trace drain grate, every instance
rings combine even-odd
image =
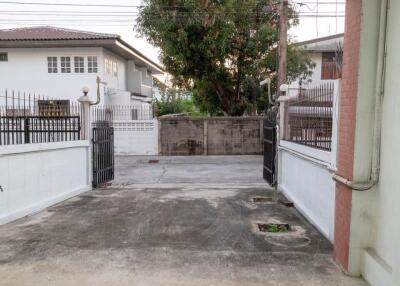
[[[258,197],[253,197],[252,200],[252,202],[257,203],[263,203],[270,202],[274,202],[274,199],[272,197],[256,196]]]
[[[275,224],[277,223],[261,224],[259,222],[258,227],[261,232],[280,233],[289,232],[290,230],[290,225],[288,224]]]
[[[149,160],[148,163],[153,164],[159,163],[159,160]]]

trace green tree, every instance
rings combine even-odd
[[[226,114],[233,116],[240,116],[250,108],[257,108],[261,92],[258,82],[268,76],[272,77],[276,75],[277,64],[276,51],[278,40],[278,27],[279,19],[277,10],[279,5],[275,0],[269,0],[261,2],[257,0],[145,0],[144,6],[141,10],[138,19],[137,30],[161,50],[161,60],[167,71],[175,77],[175,84],[182,87],[193,88],[195,101],[204,109],[212,113],[216,113],[221,110]],[[296,72],[289,66],[289,72],[301,74],[308,72],[310,62],[298,56],[298,51],[293,49],[292,57],[296,67]],[[290,26],[297,23],[296,13],[290,8]],[[291,64],[291,58],[289,54],[289,64]]]
[[[188,114],[196,116],[199,115],[203,115],[198,109],[194,103],[192,99],[192,93],[187,91],[178,90],[169,88],[160,88],[161,99],[155,101],[154,105],[157,116],[161,116],[171,114]]]

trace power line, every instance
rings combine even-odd
[[[106,13],[102,12],[94,13],[79,12],[75,13],[56,12],[48,13],[46,11],[40,12],[42,11],[32,12],[14,12],[10,13],[8,12],[0,11],[1,16],[2,15],[8,16],[57,16],[80,17],[116,17],[128,17],[132,16],[139,15],[139,13],[129,12],[131,13]],[[321,11],[323,12],[318,12],[322,15],[326,14],[331,15],[340,15],[340,13],[336,13],[333,11]],[[302,15],[315,15],[315,13],[313,12],[300,12],[297,14]]]
[[[90,4],[68,3],[56,3],[36,2],[32,2],[10,1],[2,1],[0,4],[6,4],[27,5],[50,6],[61,6],[84,7],[106,7],[110,8],[114,7],[131,8],[143,8],[146,6],[142,5],[132,5],[110,4]],[[301,2],[291,2],[294,4],[305,5],[310,4],[331,5],[335,5],[336,3],[334,2],[325,2],[307,1],[303,1]],[[183,7],[185,6],[173,5],[166,5],[161,7],[170,8],[178,8]],[[262,4],[264,3],[260,1],[254,5]],[[337,2],[338,5],[339,4],[345,4],[345,2]],[[278,4],[280,3],[273,3],[270,5]]]
[[[8,19],[10,20],[4,19],[0,19],[0,24],[4,25],[23,24],[29,23],[30,24],[51,24],[55,25],[60,24],[72,24],[77,23],[91,25],[95,24],[100,26],[104,25],[105,26],[117,24],[133,24],[134,19],[112,19],[108,20],[94,19],[61,18],[63,19]],[[343,15],[301,15],[300,18],[341,18],[346,17]]]
[[[87,4],[67,3],[54,3],[34,2],[29,2],[9,1],[2,1],[0,4],[9,4],[24,5],[28,5],[49,6],[63,6],[84,7],[109,7],[107,8],[113,7],[134,8],[141,8],[145,6],[141,5],[130,5],[110,4]]]

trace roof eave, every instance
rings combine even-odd
[[[344,33],[339,33],[341,34],[337,34],[329,36],[324,37],[316,38],[310,40],[299,42],[294,43],[294,45],[298,46],[302,46],[310,44],[314,44],[315,43],[327,41],[335,39],[338,39],[344,37]]]
[[[76,39],[72,40],[72,39],[65,40],[59,39],[61,40],[0,40],[0,48],[38,48],[61,47],[86,47],[103,46],[115,42],[115,39],[94,39],[90,40],[84,39]]]
[[[125,57],[133,59],[138,60],[140,64],[145,65],[150,67],[153,74],[162,74],[164,73],[164,69],[159,65],[149,59],[137,50],[130,45],[128,44],[124,41],[120,39],[119,39],[115,41],[115,45],[120,49],[126,54],[126,53],[129,55],[121,55]]]
[[[71,39],[65,40],[59,39],[61,40],[0,40],[0,48],[50,48],[73,47],[103,47],[112,51],[120,56],[124,58],[133,60],[140,65],[148,66],[152,73],[156,74],[160,74],[164,73],[163,68],[157,64],[146,57],[134,48],[119,38],[111,38],[109,39],[77,39],[73,40]]]

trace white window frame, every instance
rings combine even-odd
[[[89,73],[98,73],[98,57],[96,56],[87,56],[88,72]]]
[[[83,56],[74,56],[74,72],[77,73],[84,73],[85,71],[85,57]]]
[[[58,73],[58,57],[56,56],[48,56],[47,59],[47,63],[48,73]]]
[[[72,69],[71,62],[71,57],[69,56],[62,56],[60,57],[61,73],[71,73]]]

